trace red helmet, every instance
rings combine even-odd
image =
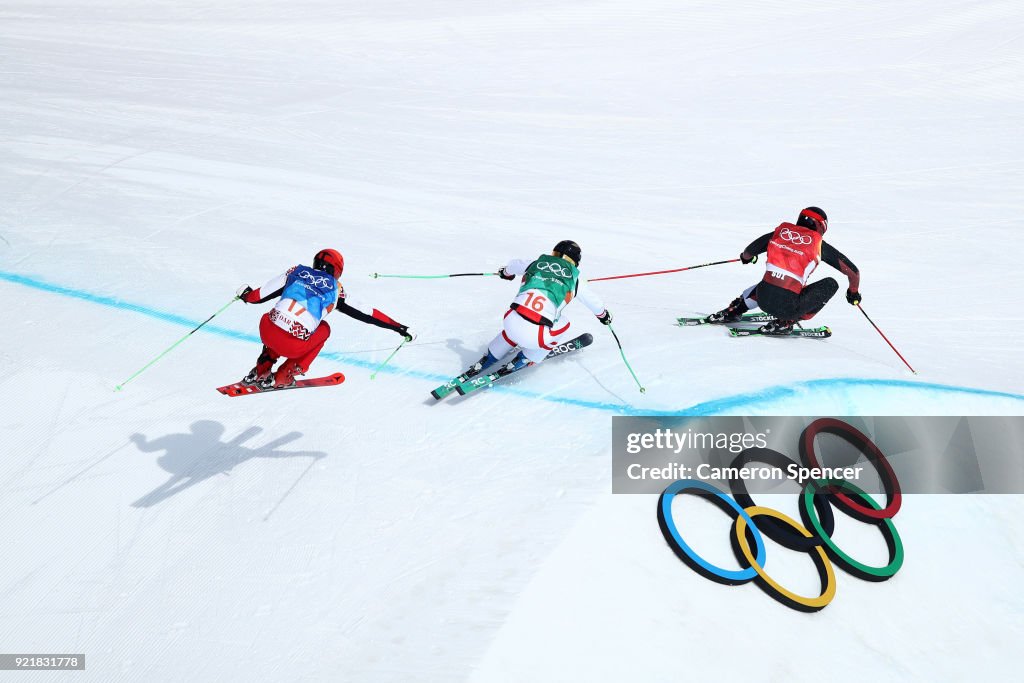
[[[315,269],[330,273],[336,278],[340,277],[344,268],[344,260],[342,255],[337,251],[333,249],[324,249],[317,253],[313,262],[313,266]]]
[[[827,216],[823,210],[817,207],[812,206],[806,208],[801,211],[798,218],[797,225],[816,231],[824,235],[828,227]]]

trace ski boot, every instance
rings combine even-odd
[[[706,317],[706,322],[712,324],[718,324],[738,321],[741,317],[743,313],[747,312],[749,309],[742,297],[737,297],[724,309]]]
[[[479,374],[485,369],[498,362],[499,358],[494,357],[489,351],[483,356],[467,370],[459,376],[461,382],[474,377]]]
[[[503,377],[525,367],[534,364],[526,358],[521,350],[514,358],[501,368],[498,370],[497,374],[501,377]]]
[[[250,370],[241,383],[245,385],[253,385],[261,383],[269,377],[272,373],[274,363],[276,359],[268,353],[265,346],[263,350],[258,358],[256,366]]]
[[[794,324],[793,320],[775,320],[767,323],[759,328],[759,332],[764,335],[787,336],[792,332]]]
[[[305,374],[298,362],[288,358],[275,373],[268,375],[265,379],[260,382],[260,388],[264,390],[287,388],[296,385],[296,377]]]

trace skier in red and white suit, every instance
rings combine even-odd
[[[504,316],[502,330],[490,343],[486,354],[462,374],[462,378],[471,378],[498,362],[512,350],[519,349],[518,353],[498,371],[498,375],[505,375],[529,365],[543,362],[553,348],[569,338],[570,322],[562,319],[561,313],[568,304],[577,300],[583,303],[603,325],[609,325],[613,317],[601,300],[580,277],[579,265],[582,257],[581,247],[573,240],[562,240],[556,244],[550,255],[543,254],[532,260],[513,259],[497,271],[500,278],[510,281],[520,281],[519,291]]]
[[[326,248],[315,255],[312,266],[297,265],[255,290],[247,285],[239,289],[238,295],[245,303],[256,304],[280,297],[276,305],[260,319],[260,335],[264,345],[256,365],[242,381],[248,384],[260,383],[263,388],[279,388],[294,385],[296,376],[305,374],[331,334],[331,328],[324,319],[331,311],[336,310],[363,322],[394,331],[410,342],[415,336],[408,328],[375,308],[368,313],[353,304],[338,280],[343,271],[344,261],[340,252]],[[280,356],[287,359],[276,372],[272,372],[274,363]]]
[[[756,239],[739,255],[743,264],[756,263],[760,254],[767,252],[766,273],[760,282],[748,288],[726,308],[709,316],[707,322],[718,323],[737,321],[748,310],[760,308],[778,319],[761,327],[761,333],[784,335],[789,334],[797,320],[808,320],[820,311],[838,290],[838,283],[830,276],[808,285],[808,280],[821,260],[838,270],[848,277],[847,300],[852,306],[860,303],[859,283],[860,277],[859,270],[847,257],[823,240],[828,225],[826,213],[818,207],[808,207],[801,211],[796,224],[783,222],[775,230]]]

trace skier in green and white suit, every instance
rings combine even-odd
[[[466,375],[473,376],[497,362],[518,346],[520,352],[500,370],[499,374],[507,374],[528,365],[542,362],[553,347],[572,338],[569,321],[560,321],[560,315],[565,306],[575,299],[580,300],[605,325],[611,324],[612,316],[598,296],[581,280],[578,267],[581,259],[581,249],[574,241],[564,240],[557,244],[550,255],[542,255],[532,261],[514,259],[498,271],[500,278],[511,281],[521,277],[521,286],[504,317],[503,329],[488,346],[488,353],[467,371]]]

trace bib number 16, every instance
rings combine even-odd
[[[529,292],[525,301],[525,305],[532,310],[538,313],[544,311],[547,301],[546,297],[540,294],[533,292]]]

